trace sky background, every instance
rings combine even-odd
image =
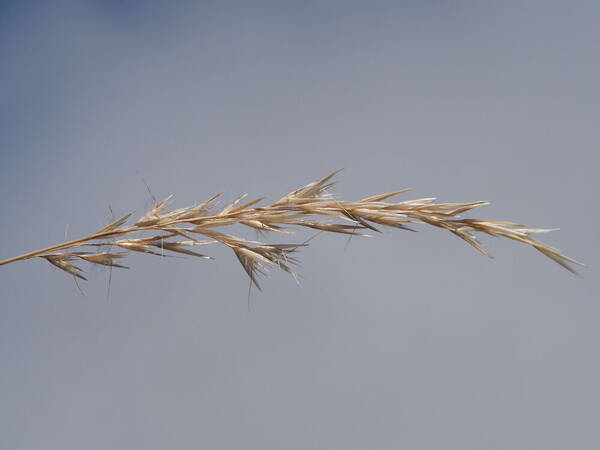
[[[321,235],[301,252],[302,287],[284,274],[275,273],[251,297],[251,312],[246,308],[248,281],[234,256],[218,246],[210,249],[216,261],[131,256],[129,271],[113,271],[111,294],[107,300],[107,270],[90,270],[83,297],[71,278],[40,259],[20,262],[0,268],[0,449],[127,449],[430,449],[535,450],[599,448],[600,316],[598,262],[598,135],[600,112],[600,7],[597,2],[349,1],[189,2],[92,1],[2,2],[0,9],[0,186],[3,202],[0,259],[64,240],[91,232],[110,220],[109,206],[119,215],[150,206],[145,181],[157,196],[175,195],[175,205],[186,206],[221,191],[230,199],[244,192],[271,199],[342,167],[334,193],[345,200],[410,186],[405,198],[435,196],[441,201],[491,200],[492,204],[476,211],[478,217],[521,221],[532,226],[562,228],[543,239],[588,264],[580,280],[530,248],[509,241],[481,239],[496,258],[490,261],[451,235],[422,226],[420,234],[392,230],[368,240]]]

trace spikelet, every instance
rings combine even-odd
[[[96,253],[75,253],[74,255],[81,259],[91,263],[101,265],[122,268],[129,268],[129,267],[116,263],[115,261],[126,256],[126,253],[119,253],[101,252]]]
[[[155,203],[150,210],[149,210],[141,217],[134,223],[134,226],[141,227],[153,225],[157,224],[163,217],[161,214],[164,209],[168,206],[171,201],[173,197],[171,194],[170,196],[162,200]]]
[[[70,262],[74,257],[67,253],[54,253],[41,256],[40,257],[45,259],[53,265],[66,272],[80,279],[87,280],[83,275],[81,275],[82,270]]]

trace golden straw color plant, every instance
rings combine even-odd
[[[256,275],[264,274],[267,267],[277,267],[294,276],[296,272],[290,267],[297,261],[292,254],[307,244],[273,244],[245,239],[218,231],[228,225],[238,224],[269,233],[290,233],[290,227],[306,227],[326,232],[363,236],[365,231],[379,232],[379,227],[389,227],[413,231],[411,224],[425,224],[444,229],[457,236],[485,255],[490,256],[473,235],[478,232],[515,240],[531,246],[569,271],[576,274],[572,266],[582,264],[531,236],[554,230],[530,228],[516,222],[467,218],[459,215],[488,203],[480,201],[461,203],[436,203],[434,198],[422,198],[397,202],[387,201],[407,189],[369,196],[356,201],[344,201],[333,198],[328,192],[333,184],[332,179],[339,170],[298,189],[265,206],[256,206],[263,198],[246,201],[246,193],[220,209],[216,209],[217,194],[195,206],[171,210],[167,209],[172,196],[157,202],[130,226],[126,224],[132,214],[128,214],[88,235],[0,261],[0,265],[37,257],[42,258],[74,277],[84,279],[83,272],[75,263],[80,260],[93,264],[121,268],[128,268],[120,263],[130,251],[159,256],[176,253],[211,259],[211,257],[189,249],[196,246],[217,243],[230,248],[238,259],[253,284],[260,289]],[[105,251],[116,247],[118,251]]]

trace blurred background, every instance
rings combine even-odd
[[[108,1],[3,2],[0,11],[0,189],[3,201],[0,260],[64,240],[92,232],[112,218],[151,205],[145,182],[159,198],[175,193],[175,206],[186,206],[221,191],[228,200],[244,192],[272,199],[341,167],[334,193],[345,200],[410,186],[403,198],[436,196],[440,201],[490,200],[493,204],[475,211],[477,217],[522,221],[530,226],[562,228],[542,239],[589,265],[580,280],[532,249],[507,240],[481,238],[496,258],[490,261],[448,233],[420,226],[420,234],[393,230],[369,239],[320,234],[301,254],[301,288],[287,274],[273,273],[247,302],[248,280],[234,256],[218,246],[207,249],[217,260],[169,259],[138,255],[128,258],[131,271],[114,270],[108,299],[108,271],[91,269],[81,295],[71,278],[41,259],[0,267],[0,448],[5,449],[489,449],[597,449],[600,407],[598,221],[593,192],[597,193],[600,59],[600,7],[597,2],[351,1]],[[251,239],[253,232],[233,230]]]

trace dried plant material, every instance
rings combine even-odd
[[[125,225],[131,214],[121,217],[90,235],[0,261],[0,265],[39,256],[74,277],[84,279],[83,271],[71,261],[78,259],[93,264],[122,268],[128,268],[118,262],[130,251],[164,257],[174,253],[210,259],[208,255],[191,250],[190,247],[212,243],[223,244],[232,250],[253,284],[259,289],[258,276],[266,273],[268,268],[278,268],[295,277],[297,273],[290,267],[298,262],[292,255],[307,244],[272,244],[247,239],[218,231],[214,228],[238,224],[267,233],[291,233],[291,227],[310,228],[325,232],[357,236],[369,236],[366,231],[380,232],[381,226],[416,231],[408,225],[425,224],[449,231],[485,255],[490,256],[477,240],[475,232],[505,238],[527,244],[571,272],[576,273],[572,265],[583,265],[531,236],[555,230],[544,228],[531,228],[516,222],[506,221],[460,218],[462,214],[489,203],[480,201],[457,203],[435,203],[436,198],[422,198],[397,202],[388,202],[391,197],[404,193],[407,189],[369,196],[357,201],[345,201],[334,199],[329,192],[337,171],[289,193],[269,205],[256,207],[263,197],[242,203],[248,194],[242,195],[215,212],[215,201],[221,194],[214,195],[198,205],[167,211],[172,195],[156,203],[130,226]],[[118,253],[105,251],[87,252],[80,250],[91,247],[115,246],[124,251]],[[152,232],[151,236],[139,237],[145,232]]]
[[[126,222],[133,213],[130,213],[116,220],[102,228],[97,232],[102,234],[111,232],[118,229],[121,226]]]
[[[274,203],[272,206],[289,205],[298,205],[307,202],[311,202],[320,199],[322,199],[327,192],[335,183],[326,183],[343,169],[339,169],[320,179],[309,184],[286,195]]]
[[[296,249],[305,244],[274,244],[272,245],[261,245],[253,247],[249,247],[244,245],[232,245],[230,246],[254,285],[260,290],[262,290],[257,280],[257,275],[262,275],[266,274],[266,266],[276,266],[288,273],[296,278],[296,274],[288,264],[296,264],[297,260],[290,256]]]
[[[67,253],[56,253],[54,254],[49,254],[41,256],[53,265],[77,278],[88,280],[81,274],[82,270],[78,267],[70,263],[71,260],[75,258],[75,257]]]
[[[193,207],[188,208],[180,214],[177,218],[180,219],[188,219],[201,218],[209,211],[214,207],[214,203],[217,198],[223,194],[219,193],[214,195],[200,204]],[[189,223],[193,223],[191,219]]]
[[[110,244],[117,246],[127,250],[161,256],[161,254],[153,250],[150,246],[156,246],[156,242],[160,242],[165,238],[161,235],[143,238],[131,239],[126,239],[114,241]]]
[[[269,231],[289,234],[290,232],[284,229],[283,227],[272,224],[270,224],[267,222],[255,219],[248,220],[240,220],[239,223],[256,229],[260,231]]]
[[[160,247],[163,249],[168,250],[174,252],[185,254],[202,258],[207,259],[214,259],[212,257],[192,251],[184,247],[189,246],[197,245],[205,243],[192,240],[188,241],[168,242],[161,242]],[[158,247],[158,244],[153,244]]]
[[[74,255],[88,262],[101,265],[122,268],[129,268],[129,267],[116,263],[115,261],[126,256],[126,253],[119,253],[99,252],[97,253],[75,253]]]
[[[162,200],[155,203],[152,208],[148,211],[139,219],[134,223],[135,226],[140,227],[148,226],[156,224],[167,216],[161,216],[161,212],[168,206],[173,197],[172,195]]]

